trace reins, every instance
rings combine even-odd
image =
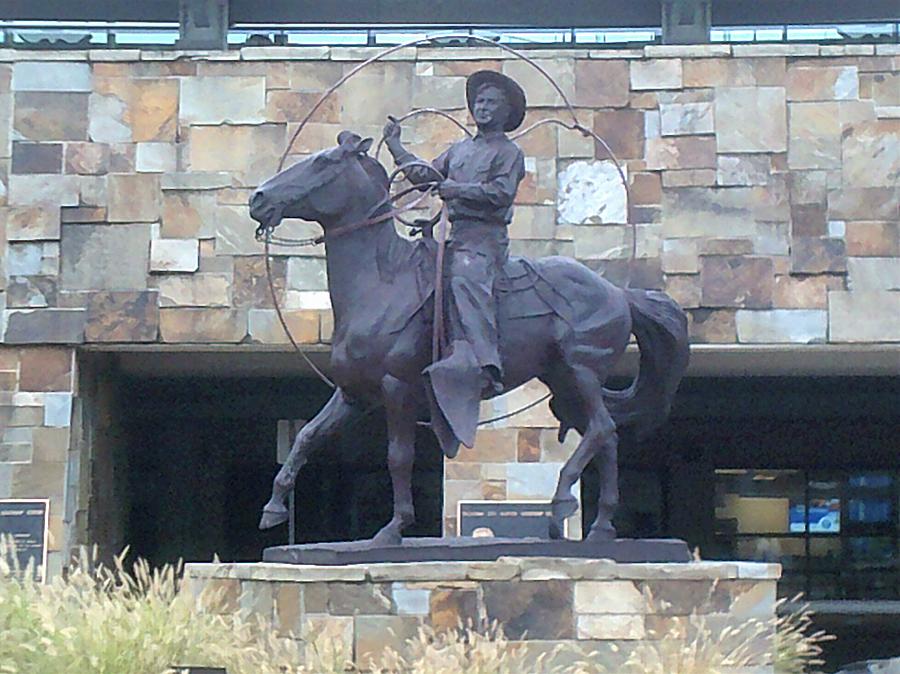
[[[397,168],[389,178],[388,193],[380,202],[370,209],[369,214],[364,220],[335,228],[318,236],[299,239],[278,236],[273,233],[277,225],[260,225],[256,231],[255,238],[260,241],[264,239],[285,247],[305,247],[323,244],[327,239],[332,239],[372,225],[380,223],[392,218],[397,218],[405,212],[416,208],[428,195],[430,190],[439,184],[437,180],[410,186],[393,195],[390,194],[390,187],[400,173],[415,165],[421,164],[434,168],[424,162],[414,161]],[[415,191],[421,191],[425,189],[424,193],[414,201],[399,208],[392,208],[383,214],[375,215],[381,208]]]
[[[430,194],[440,181],[431,181],[406,188],[394,196],[390,194],[390,189],[397,177],[416,164],[434,168],[425,162],[416,161],[397,167],[388,180],[388,195],[371,210],[368,217],[361,221],[342,226],[316,237],[293,239],[274,235],[274,227],[260,225],[256,232],[256,239],[264,241],[266,274],[276,313],[283,328],[294,348],[320,379],[334,390],[335,385],[313,362],[294,339],[279,304],[271,269],[271,244],[287,247],[302,247],[320,245],[328,239],[340,236],[395,218],[410,226],[400,215],[415,208]],[[632,214],[632,202],[627,177],[619,161],[606,141],[595,132],[581,124],[573,106],[559,85],[540,64],[520,51],[488,39],[468,34],[451,34],[438,36],[442,39],[457,37],[484,43],[512,54],[538,70],[557,92],[572,118],[570,123],[555,118],[542,120],[511,136],[514,141],[542,126],[552,124],[572,131],[576,131],[600,144],[614,165],[624,188],[626,201],[626,224],[630,224],[632,229],[631,254],[626,273],[625,288],[629,287],[633,276],[633,268],[637,255],[637,227]],[[400,44],[384,50],[355,66],[324,92],[296,128],[279,160],[277,173],[283,170],[286,159],[302,131],[325,101],[349,79],[368,66],[402,49],[431,43],[438,37],[426,37]],[[442,271],[446,240],[447,208],[444,204],[440,213],[437,244],[434,322],[432,356],[434,361],[439,360],[443,329],[443,294]],[[445,111],[433,108],[422,108],[411,111],[394,121],[400,122],[421,114],[435,114],[449,120],[471,137],[471,133],[461,122]],[[548,393],[515,411],[477,422],[479,426],[492,423],[509,418],[538,405],[550,398],[552,394]],[[399,208],[392,207],[385,213],[376,216],[377,211],[410,193],[424,188],[422,195],[412,202]],[[378,141],[374,158],[377,162],[384,139]]]

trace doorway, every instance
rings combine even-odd
[[[105,531],[116,531],[133,556],[145,558],[155,565],[177,560],[208,561],[215,555],[223,561],[260,561],[264,548],[289,542],[286,525],[264,532],[257,529],[262,506],[268,498],[276,471],[277,427],[279,420],[311,419],[332,395],[329,388],[317,380],[301,376],[266,377],[197,375],[160,377],[136,376],[114,368],[111,412],[116,418],[104,442],[116,446],[106,453],[108,466],[93,473],[94,504],[107,502],[111,505],[95,521],[91,539],[103,538]],[[392,490],[386,463],[386,426],[383,412],[375,410],[313,456],[299,474],[295,495],[295,527],[297,543],[369,538],[391,518]],[[417,435],[417,452],[413,480],[417,523],[406,532],[412,536],[440,536],[442,505],[442,456],[433,436],[424,429]]]

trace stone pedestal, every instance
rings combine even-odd
[[[346,656],[363,665],[389,647],[402,652],[406,640],[414,637],[422,625],[439,630],[466,624],[501,623],[507,638],[537,656],[555,651],[556,664],[580,661],[592,653],[612,671],[637,649],[657,649],[662,639],[689,640],[700,638],[719,644],[725,627],[746,631],[735,638],[752,641],[753,667],[736,670],[744,674],[771,673],[772,636],[779,565],[736,562],[627,564],[595,559],[506,557],[486,562],[432,562],[329,566],[264,563],[187,563],[184,576],[194,593],[212,585],[230,598],[226,610],[257,613],[272,621],[280,638],[297,640],[300,652],[318,638],[337,645]]]
[[[264,550],[263,561],[307,565],[336,565],[402,563],[486,562],[506,558],[510,559],[535,558],[553,559],[568,558],[586,560],[606,560],[622,563],[657,563],[688,562],[693,558],[685,541],[674,539],[624,539],[600,541],[551,540],[532,538],[492,538],[456,537],[435,538],[406,538],[400,545],[373,545],[368,541],[292,545],[273,547]]]

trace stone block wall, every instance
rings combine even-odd
[[[772,674],[772,624],[775,614],[776,584],[781,572],[779,565],[746,563],[619,564],[606,560],[503,558],[493,562],[436,562],[413,564],[378,564],[331,567],[271,564],[186,564],[185,577],[195,595],[208,588],[225,596],[222,611],[246,616],[256,614],[272,622],[280,638],[292,641],[300,654],[331,649],[365,667],[388,647],[404,654],[404,642],[415,637],[423,625],[439,631],[498,622],[513,645],[545,660],[534,671],[590,660],[601,662],[612,672],[634,653],[659,656],[666,651],[658,645],[665,639],[670,649],[679,643],[705,642],[708,648],[726,651],[741,641],[752,656],[733,674]],[[732,635],[723,641],[721,634],[729,627]]]
[[[554,493],[560,470],[579,442],[578,432],[571,431],[563,444],[558,441],[558,423],[549,408],[549,401],[544,401],[514,416],[483,425],[477,432],[475,446],[471,449],[462,446],[455,459],[444,459],[444,534],[453,535],[458,531],[458,505],[460,501],[487,500],[548,501]],[[481,404],[481,420],[498,418],[535,402],[547,393],[546,386],[534,380],[507,394]],[[580,510],[567,520],[567,534],[569,538],[581,539],[582,514]],[[580,489],[577,483],[572,492],[580,499]]]
[[[67,500],[77,494],[80,469],[78,453],[71,451],[75,358],[74,350],[68,347],[8,347],[0,350],[0,465],[0,499],[49,499],[48,573],[53,574],[61,568],[63,553],[69,544],[71,513],[66,507]]]
[[[113,50],[33,52],[0,49],[0,224],[5,237],[0,259],[0,352],[12,363],[22,347],[139,344],[287,348],[265,280],[265,261],[245,205],[254,186],[271,174],[297,125],[324,90],[375,52],[356,48],[251,47],[227,52]],[[579,119],[606,139],[628,174],[638,241],[633,285],[667,290],[688,310],[693,343],[731,346],[900,343],[900,51],[896,45],[711,45],[646,47],[642,50],[529,50],[528,54],[553,76],[574,105]],[[514,254],[574,256],[614,281],[625,279],[632,239],[623,189],[603,147],[567,129],[544,126],[522,138],[527,170],[511,231]],[[492,48],[404,49],[349,80],[320,110],[290,152],[289,161],[331,145],[344,127],[377,138],[387,114],[400,115],[417,106],[442,107],[464,122],[464,77],[478,68],[498,69],[520,80],[530,99],[526,127],[545,118],[568,118],[560,95],[530,65]],[[477,448],[447,468],[446,528],[452,532],[459,498],[547,498],[556,469],[572,447],[559,448],[545,407],[482,431]],[[332,328],[322,247],[297,251],[273,248],[272,270],[279,299],[297,342],[327,348]],[[412,151],[431,158],[460,136],[455,125],[424,115],[406,123],[403,137]],[[308,237],[319,229],[305,222],[287,222],[279,233]],[[13,455],[0,457],[0,487],[11,469]],[[495,402],[487,411],[514,408],[508,401]],[[510,396],[528,402],[538,388]]]

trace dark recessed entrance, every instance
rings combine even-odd
[[[201,376],[156,379],[119,374],[110,378],[114,392],[107,404],[114,419],[97,435],[99,460],[93,481],[92,538],[108,548],[127,543],[132,553],[156,564],[182,559],[204,561],[216,555],[224,561],[259,561],[264,547],[288,543],[287,526],[261,533],[256,526],[278,467],[276,460],[278,419],[311,419],[332,394],[319,381],[303,377],[223,377]],[[371,536],[391,518],[391,486],[386,464],[386,429],[383,413],[373,412],[312,458],[298,477],[295,508],[297,542],[348,540]],[[409,535],[440,536],[442,504],[442,457],[428,432],[419,432],[413,483],[418,520]]]
[[[654,436],[640,443],[623,433],[620,449],[620,484],[622,505],[615,519],[620,536],[672,536],[686,539],[706,559],[778,562],[784,567],[778,593],[788,599],[800,591],[818,612],[815,625],[838,635],[838,641],[827,643],[826,658],[833,668],[855,660],[898,655],[900,644],[900,451],[900,377],[791,377],[695,378],[683,381],[670,420]],[[598,475],[593,465],[587,470],[581,487],[587,527],[596,513]]]

